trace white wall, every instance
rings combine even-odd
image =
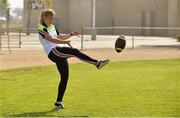
[[[69,14],[68,9],[69,11],[68,7],[69,9],[69,0],[53,0],[53,5],[56,12],[56,17],[59,21],[60,28],[61,30],[60,31],[64,33],[69,31]]]
[[[96,27],[100,27],[123,26],[140,26],[147,27],[151,26],[162,27],[166,27],[170,26],[171,22],[172,19],[168,18],[171,12],[171,16],[174,13],[169,11],[169,7],[168,5],[169,1],[175,1],[173,0],[96,0]],[[92,0],[53,0],[53,5],[56,12],[56,16],[59,20],[60,26],[62,31],[64,32],[68,32],[75,29],[80,29],[81,26],[85,26],[90,27],[92,26]],[[165,35],[167,34],[167,30],[159,30],[147,31],[137,30],[134,32],[138,35],[144,34],[145,35],[152,35],[150,34],[159,35]],[[41,10],[33,10],[32,12],[31,23],[31,28],[36,28],[39,21],[39,15]],[[102,31],[98,31],[98,33],[103,34],[114,34],[112,33],[119,34],[132,34],[130,30],[108,30],[104,31],[100,30]],[[176,26],[180,26],[180,0],[174,0],[177,1],[177,21]],[[27,21],[27,11],[28,10],[24,9],[24,23],[26,27]],[[25,0],[25,7],[23,8],[27,8],[27,1],[29,0]],[[45,8],[47,7],[46,5]]]
[[[115,25],[116,26],[133,26],[151,27],[155,27],[153,26],[160,27],[167,27],[168,25],[168,0],[113,0],[113,14]],[[137,30],[134,32],[138,35],[143,35],[141,34],[147,35],[151,35],[152,33],[156,35],[168,34],[167,33],[167,31],[160,31],[155,30],[153,31],[144,30],[144,32],[141,30]],[[128,34],[132,31],[126,30],[121,30],[119,31],[125,34]],[[115,33],[119,33],[120,32],[116,30]]]
[[[79,29],[81,28],[81,26],[91,27],[91,0],[69,0],[69,26],[70,30]]]
[[[112,0],[96,0],[96,27],[110,27],[114,26],[112,12]],[[112,30],[100,30],[96,32],[99,34],[103,34],[101,33],[108,34],[112,34]]]

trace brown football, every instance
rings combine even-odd
[[[120,36],[116,39],[115,44],[115,48],[116,52],[120,53],[118,52],[120,52],[124,49],[126,45],[126,41],[124,36]]]

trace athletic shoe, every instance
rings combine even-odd
[[[56,102],[55,104],[55,108],[56,110],[60,109],[64,109],[64,105],[63,102]]]
[[[99,70],[100,69],[110,61],[111,60],[107,59],[105,60],[99,61],[96,66]]]

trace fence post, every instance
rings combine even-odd
[[[132,26],[132,49],[134,49],[134,34],[135,36],[134,32],[134,28]]]
[[[9,30],[9,26],[7,29],[8,42],[9,53],[11,54],[10,41],[10,37]]]
[[[83,25],[81,28],[81,50],[83,50],[83,42],[84,38],[83,40],[84,30]]]
[[[21,29],[19,29],[19,48],[21,48],[22,41],[21,40]]]
[[[2,42],[1,33],[1,29],[0,32],[0,52],[2,48]]]
[[[91,31],[92,29],[91,34],[92,32],[91,36],[91,40],[94,40],[95,42],[97,33],[96,28],[92,28]]]

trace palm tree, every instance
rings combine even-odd
[[[0,0],[0,17],[6,17],[7,24],[7,28],[9,25],[9,13],[8,4],[8,0]],[[0,26],[1,28],[1,23]]]
[[[7,8],[8,4],[7,6],[7,0],[0,0],[0,13],[3,17],[5,15]]]
[[[43,2],[45,2],[47,4],[48,8],[53,8],[52,0],[43,0]]]
[[[0,0],[0,5],[3,9],[7,8],[7,0]]]
[[[5,17],[5,14],[7,10],[7,0],[0,0],[0,15],[1,13],[3,17],[4,15]],[[2,47],[1,46],[1,35],[0,38],[0,51]],[[0,31],[0,35],[4,33]],[[1,24],[0,22],[0,26],[1,28]],[[1,18],[1,15],[0,16]]]

